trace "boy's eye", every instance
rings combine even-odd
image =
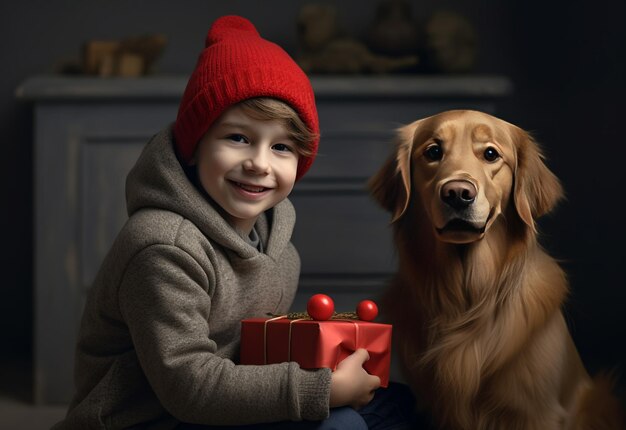
[[[274,150],[281,152],[293,152],[291,147],[285,144],[279,143],[280,144],[275,144],[273,147]]]
[[[248,139],[244,136],[240,134],[230,134],[232,135],[228,135],[227,138],[232,141],[239,143],[248,143]]]

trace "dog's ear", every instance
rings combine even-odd
[[[517,212],[523,222],[535,231],[535,220],[550,211],[564,195],[562,187],[558,179],[547,167],[543,161],[544,157],[539,146],[529,134],[520,128],[512,126],[512,135],[517,153],[517,159],[514,177],[514,201]]]
[[[411,160],[413,143],[416,130],[420,121],[416,121],[397,130],[395,141],[395,151],[376,174],[369,180],[368,187],[372,195],[379,203],[384,208],[393,214],[392,222],[394,222],[402,216],[406,210],[410,199],[411,189]]]

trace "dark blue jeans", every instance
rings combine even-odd
[[[222,429],[259,430],[268,430],[272,429],[283,430],[389,430],[422,429],[414,410],[415,404],[414,398],[407,385],[391,382],[387,388],[381,388],[377,390],[373,399],[369,404],[357,411],[349,407],[331,409],[329,417],[322,421],[316,421],[284,422],[231,427],[190,425],[183,424],[177,428],[183,430],[217,430]]]

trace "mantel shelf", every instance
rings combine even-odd
[[[354,98],[413,98],[418,97],[441,98],[455,97],[468,98],[496,98],[508,96],[513,90],[513,85],[507,77],[496,75],[398,75],[362,76],[315,75],[310,78],[317,98],[349,97]],[[16,93],[17,98],[24,101],[79,101],[128,100],[177,100],[182,96],[188,77],[178,75],[166,76],[162,75],[139,78],[105,78],[78,76],[43,75],[30,78],[17,88]]]

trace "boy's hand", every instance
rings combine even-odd
[[[332,408],[347,405],[357,409],[364,406],[372,400],[375,391],[380,385],[380,378],[376,376],[370,375],[363,369],[363,363],[369,359],[369,353],[364,349],[359,349],[339,363],[336,370],[332,374],[329,406]]]

